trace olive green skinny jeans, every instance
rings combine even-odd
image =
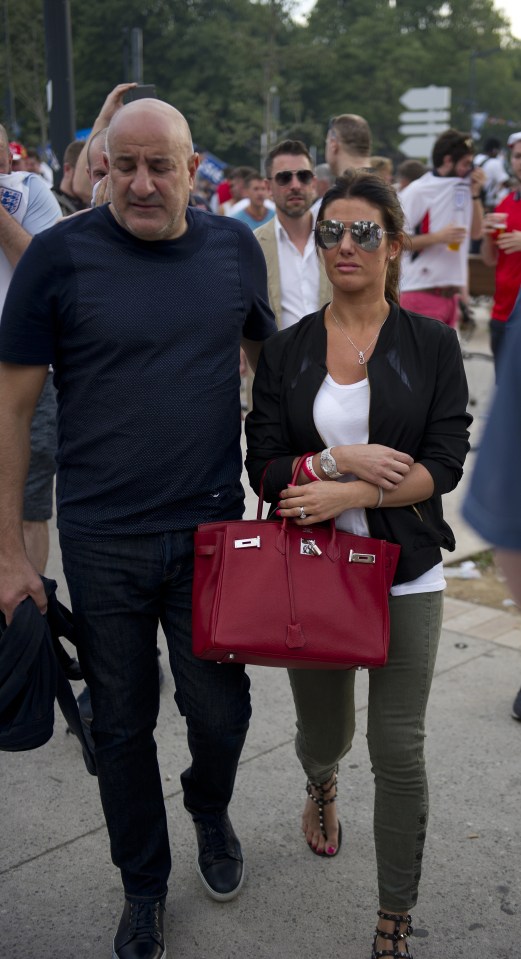
[[[369,670],[367,738],[375,785],[374,830],[380,905],[395,912],[406,912],[416,904],[428,815],[428,790],[424,756],[425,716],[442,625],[443,591],[389,597],[391,630],[388,662],[384,668]],[[325,783],[351,747],[355,726],[354,687],[356,670],[304,670],[288,670],[297,714],[296,751],[308,778],[315,783]]]

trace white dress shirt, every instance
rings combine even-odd
[[[279,264],[281,297],[281,328],[286,328],[296,323],[304,316],[319,309],[319,288],[320,280],[318,256],[316,251],[313,231],[315,218],[312,218],[312,228],[303,254],[296,248],[276,215],[274,221]]]

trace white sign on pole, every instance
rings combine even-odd
[[[451,88],[431,85],[429,87],[419,88],[411,88],[400,98],[400,102],[409,110],[426,110],[430,109],[439,110],[450,110],[451,102]]]
[[[419,123],[405,123],[400,126],[399,131],[403,136],[420,135],[425,135],[434,134],[437,136],[446,130],[447,130],[448,126],[446,122],[441,123],[431,123],[427,124]]]
[[[406,107],[408,111],[400,114],[401,124],[399,128],[400,134],[407,138],[398,146],[402,153],[409,157],[421,159],[429,159],[436,138],[450,126],[451,88],[431,86],[423,88],[411,88],[400,98],[400,102]]]
[[[407,157],[428,161],[431,156],[434,144],[437,138],[435,134],[423,136],[407,137],[399,146],[400,151]]]
[[[450,122],[450,111],[444,110],[426,110],[424,111],[409,111],[400,114],[399,118],[401,122],[414,123],[422,122],[429,123]],[[487,114],[485,114],[486,119]]]

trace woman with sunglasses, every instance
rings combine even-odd
[[[428,801],[424,757],[424,720],[442,622],[443,573],[441,548],[454,549],[454,535],[442,517],[441,496],[459,483],[468,446],[467,387],[457,335],[441,322],[399,309],[398,289],[399,259],[405,241],[402,210],[393,188],[375,174],[349,170],[324,196],[317,219],[316,242],[334,291],[331,303],[266,341],[254,382],[253,409],[246,422],[248,449],[246,464],[252,485],[258,493],[263,474],[265,498],[277,504],[277,514],[303,527],[335,517],[337,528],[398,543],[402,549],[390,597],[391,639],[387,666],[370,671],[367,736],[375,783],[374,825],[379,892],[377,925],[371,959],[390,956],[409,959],[410,911],[416,903],[428,812]],[[340,849],[342,834],[335,807],[338,763],[351,747],[354,730],[354,671],[289,670],[297,717],[296,751],[309,781],[301,828],[313,853],[334,857]],[[296,485],[290,485],[295,461],[308,453]]]

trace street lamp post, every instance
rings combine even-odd
[[[51,147],[60,165],[60,170],[55,173],[56,186],[61,178],[61,166],[65,149],[75,136],[75,108],[71,29],[69,0],[44,0],[44,20],[47,75],[47,97],[50,120],[50,137]]]

